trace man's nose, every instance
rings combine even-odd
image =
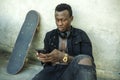
[[[60,26],[63,24],[62,21],[59,21],[58,24]]]

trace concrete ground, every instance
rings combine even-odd
[[[36,73],[37,75],[38,71],[39,73],[42,68],[41,64],[39,63],[41,62],[36,61],[32,62],[34,61],[29,61],[26,63],[25,64],[25,65],[21,72],[15,75],[8,74],[6,70],[7,65],[9,57],[8,53],[9,54],[11,53],[1,52],[0,53],[0,80],[31,80],[35,75]],[[98,78],[98,80],[109,80],[111,79],[106,79]]]
[[[3,52],[1,53],[0,54],[0,80],[31,80],[35,75],[36,74],[42,69],[40,62],[31,62],[29,60],[27,64],[26,62],[26,64],[20,73],[19,73],[15,75],[8,74],[6,70],[7,62],[8,64],[9,55]]]

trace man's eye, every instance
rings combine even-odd
[[[59,22],[59,20],[55,20],[58,22]]]
[[[68,19],[64,19],[61,21],[66,21]]]

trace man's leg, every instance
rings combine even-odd
[[[54,72],[55,68],[55,67],[50,66],[46,66],[45,69],[44,67],[42,71],[41,71],[36,75],[35,76],[32,80],[56,80],[55,71]]]
[[[42,71],[37,74],[32,80],[58,80],[61,76],[67,67],[67,65],[55,65],[53,66],[45,66]]]
[[[97,80],[96,77],[96,73],[94,64],[90,56],[84,55],[78,55],[78,57],[77,55],[69,65],[65,72],[64,73],[62,77],[63,78],[59,80]]]

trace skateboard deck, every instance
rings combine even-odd
[[[25,60],[26,57],[31,43],[37,27],[39,24],[39,16],[38,12],[34,11],[36,10],[32,10],[28,12],[25,19],[23,24],[19,33],[15,44],[9,60],[7,67],[7,72],[10,74],[16,74],[23,68]]]

